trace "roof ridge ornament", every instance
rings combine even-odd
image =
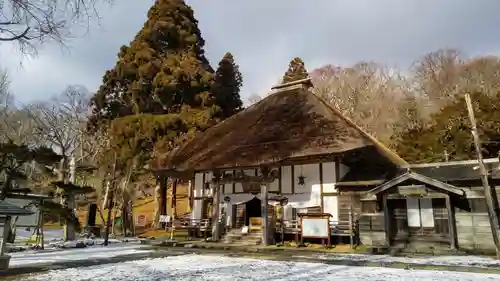
[[[275,92],[274,93],[287,91],[302,88],[306,90],[314,86],[312,82],[311,77],[307,77],[307,78],[302,79],[289,82],[280,84],[272,87],[271,90]]]

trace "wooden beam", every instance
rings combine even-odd
[[[253,176],[243,174],[245,173],[231,174],[226,173],[219,179],[215,179],[215,178],[211,180],[211,183],[215,184],[216,183],[220,184],[245,183],[250,183],[265,184],[274,182],[279,176],[279,171],[278,173],[276,169],[276,172],[272,173],[269,174],[271,175],[259,175]]]
[[[287,159],[279,162],[278,164],[281,166],[305,165],[310,164],[315,164],[319,162],[333,162],[336,157],[338,157],[338,156],[330,154],[327,154],[323,155],[315,156],[299,157],[291,159]]]
[[[195,172],[191,171],[180,171],[173,169],[150,169],[149,171],[151,172],[157,176],[166,177],[170,177],[179,179],[183,180],[187,180],[193,177]]]
[[[325,197],[326,196],[337,196],[341,195],[337,192],[325,192],[321,193],[321,196]]]
[[[334,164],[335,180],[336,185],[340,182],[341,178],[340,177],[340,160],[341,158],[337,156],[337,157],[334,158]]]
[[[268,213],[268,190],[270,186],[270,183],[265,184],[261,185],[261,211],[263,228],[262,235],[262,245],[266,246],[269,244],[269,240],[268,236],[269,232]]]
[[[236,191],[236,184],[234,181],[232,184],[232,194],[235,194],[236,193],[235,189]],[[233,176],[236,176],[236,172],[234,169],[232,172]]]
[[[282,194],[282,167],[279,167],[279,173],[278,188],[278,193],[281,194]]]
[[[323,193],[323,163],[320,162],[319,165],[319,171],[320,189],[320,208],[322,214],[324,211]]]
[[[390,247],[391,245],[391,237],[391,213],[389,209],[389,207],[387,197],[386,195],[383,195],[382,202],[383,200],[384,216],[384,222],[385,220],[384,227],[385,232],[386,238],[385,236],[387,246]]]
[[[212,241],[219,241],[220,235],[220,226],[219,222],[220,214],[220,194],[221,184],[220,184],[216,182],[212,184],[214,197],[213,197],[212,218]]]
[[[447,195],[445,199],[446,203],[446,207],[448,212],[448,223],[450,239],[450,248],[453,250],[457,248],[457,244],[456,225],[454,208],[451,204],[451,199],[449,195]]]

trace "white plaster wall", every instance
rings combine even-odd
[[[271,192],[278,192],[279,190],[279,178],[275,180],[270,184],[269,189],[268,191]]]
[[[281,169],[281,193],[285,195],[292,195],[292,182],[294,182],[294,194],[303,194],[303,196],[310,194],[311,198],[306,204],[320,206],[321,204],[321,199],[320,195],[321,185],[323,186],[323,192],[336,192],[335,186],[336,178],[341,179],[350,169],[346,166],[340,163],[339,173],[338,178],[335,174],[335,162],[327,162],[323,164],[323,184],[321,184],[320,177],[319,163],[315,164],[296,165],[294,168],[294,177],[292,178],[292,166],[283,166]],[[323,199],[323,212],[332,214],[333,220],[338,221],[338,201],[336,196],[325,196]],[[194,183],[194,197],[203,197],[203,173],[196,173]],[[202,200],[195,200],[193,206],[193,218],[201,218],[203,202]],[[233,194],[233,184],[225,184],[222,190],[222,196]],[[279,180],[277,179],[271,185],[269,191],[274,192],[279,192]],[[241,183],[235,183],[235,193],[243,193],[243,187]],[[208,171],[205,175],[205,183],[211,182],[212,174]],[[305,185],[298,185],[298,177],[301,175],[305,177]],[[247,175],[255,175],[255,169],[249,169],[242,171]],[[289,199],[291,202],[294,198],[290,196]],[[302,201],[298,196],[296,199]]]
[[[221,193],[226,194],[231,194],[233,193],[232,189],[233,191],[233,184],[231,183],[232,184],[227,184],[223,185],[223,190],[222,190],[223,192]]]
[[[202,211],[203,205],[203,199],[195,199],[193,203],[193,209],[191,214],[191,218],[195,220],[197,220],[202,219],[202,215],[203,209]]]
[[[283,166],[281,169],[282,192],[282,194],[291,194],[292,192],[292,181],[293,179],[291,177],[292,166]]]
[[[233,193],[233,184],[231,183],[227,183],[229,184],[224,184],[222,188],[223,188],[222,191],[223,194],[228,194]],[[225,171],[225,173],[233,174],[232,173],[234,172],[232,171]]]
[[[323,192],[327,193],[328,192],[336,192],[336,186],[335,188],[336,179],[335,162],[327,162],[322,164],[323,174]]]
[[[203,197],[203,189],[205,185],[205,183],[207,183],[211,181],[212,177],[211,173],[197,173],[195,174],[194,185],[194,194],[193,194],[195,198],[199,198]],[[201,199],[196,199],[193,203],[193,208],[191,216],[192,219],[201,219],[203,214],[203,200]],[[205,182],[203,182],[203,177],[205,174]]]
[[[294,166],[294,175],[293,180],[291,177],[291,172],[288,176],[290,180],[290,191],[288,195],[288,200],[289,204],[293,207],[302,209],[312,207],[316,207],[321,206],[321,183],[320,178],[319,163],[315,164],[298,165]],[[299,185],[298,177],[301,175],[305,177],[304,181],[304,185]],[[290,194],[291,190],[291,181],[294,180],[294,195]],[[282,190],[287,190],[288,188],[284,186],[282,182]]]
[[[339,163],[339,175],[338,180],[340,180],[349,172],[350,168],[347,166],[341,163]]]
[[[336,186],[337,178],[335,166],[335,162],[327,162],[322,164],[323,168],[323,193],[333,193],[337,191]],[[334,226],[335,225],[338,224],[338,196],[323,196],[323,212],[331,214],[333,216],[330,220]],[[340,177],[343,173],[345,175],[347,167],[341,164],[339,171]]]
[[[312,191],[314,185],[320,185],[320,178],[319,163],[317,164],[296,165],[294,168],[295,193],[307,193]],[[305,177],[305,185],[298,185],[298,177],[302,175]]]
[[[338,224],[339,217],[338,214],[338,197],[336,196],[324,196],[323,199],[323,211],[324,213],[328,213],[332,215],[332,217],[330,220],[334,225]]]
[[[194,191],[194,197],[200,197],[202,196],[203,180],[203,173],[197,173],[195,174]]]

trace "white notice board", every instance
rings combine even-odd
[[[329,219],[327,218],[314,218],[302,217],[302,236],[305,237],[328,238],[329,236]]]

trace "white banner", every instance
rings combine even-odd
[[[411,227],[419,227],[421,226],[420,219],[420,212],[418,198],[407,198],[407,214],[408,226]]]
[[[420,213],[422,225],[424,227],[432,228],[435,226],[434,223],[434,219],[432,203],[432,199],[420,199]]]

